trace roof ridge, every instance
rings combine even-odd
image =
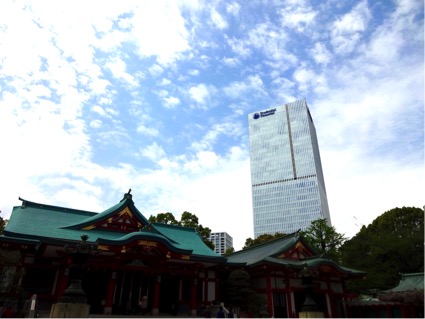
[[[182,225],[169,224],[158,222],[154,222],[150,224],[156,226],[157,225],[164,226],[170,228],[179,228],[186,231],[190,231],[198,233],[195,227],[182,226]]]
[[[79,209],[72,208],[68,207],[53,205],[46,204],[40,203],[35,202],[26,200],[20,197],[19,196],[19,200],[23,201],[22,202],[21,206],[24,210],[29,203],[29,206],[37,206],[40,208],[52,208],[56,210],[71,212],[89,213],[93,215],[97,214],[97,212]]]
[[[276,238],[270,240],[253,246],[242,249],[236,252],[231,254],[232,255],[236,254],[250,250],[252,250],[261,246],[268,245],[273,242],[277,241],[291,237],[299,236],[299,230],[296,230],[298,231],[288,234],[284,234],[283,236]]]

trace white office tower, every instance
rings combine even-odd
[[[215,232],[210,234],[210,240],[215,246],[215,251],[217,254],[224,255],[227,249],[228,249],[233,247],[233,239],[228,233],[224,232]]]
[[[249,130],[252,195],[254,226],[254,234],[255,238],[263,234],[272,234],[279,232],[286,234],[309,227],[311,222],[318,219],[326,218],[330,226],[331,224],[324,179],[315,127],[305,99],[274,108],[249,114]]]

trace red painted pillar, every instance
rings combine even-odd
[[[112,273],[108,281],[107,288],[106,296],[105,301],[104,314],[112,314],[112,310],[113,300],[116,283],[116,272],[112,272]]]
[[[287,272],[286,274],[285,272],[285,277],[284,281],[285,285],[284,290],[285,288],[285,293],[287,312],[287,317],[290,318],[292,317],[292,305],[291,294],[290,283],[290,279]]]
[[[214,278],[215,278],[214,282],[215,288],[214,286],[215,292],[215,300],[220,300],[220,293],[219,288],[221,285],[220,286],[220,281],[218,277],[217,279],[217,273],[214,273]]]
[[[191,312],[191,316],[196,316],[197,308],[197,288],[198,280],[199,279],[195,278],[192,283],[191,290],[191,300],[190,304]]]
[[[62,296],[68,286],[69,280],[69,275],[68,277],[69,271],[69,269],[67,268],[63,268],[59,270],[59,273],[57,285],[55,291],[55,297],[56,301]]]
[[[286,294],[287,300],[287,306],[288,316],[289,318],[293,318],[295,313],[295,306],[293,302],[294,301],[293,296],[293,291],[289,289]]]
[[[153,298],[152,309],[152,315],[154,315],[154,316],[159,314],[159,306],[160,288],[161,277],[159,274],[156,278],[156,280],[154,286]]]

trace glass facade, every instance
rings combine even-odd
[[[302,229],[306,229],[312,221],[321,218],[326,218],[329,225],[331,224],[324,180],[315,128],[305,99],[274,108],[249,114],[250,157],[254,227],[254,234],[255,238],[263,234],[272,234],[279,232],[287,234]]]

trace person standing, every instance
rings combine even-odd
[[[222,306],[220,306],[220,308],[218,312],[217,313],[217,318],[225,318],[225,316],[224,311]]]
[[[231,307],[230,309],[229,307],[228,315],[227,313],[227,318],[234,318],[234,314]]]

